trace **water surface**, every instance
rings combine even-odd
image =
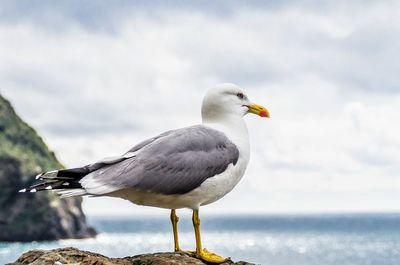
[[[230,256],[234,260],[244,260],[260,264],[285,265],[289,264],[304,265],[338,265],[373,265],[400,264],[400,214],[333,214],[331,215],[294,215],[260,216],[207,216],[202,218],[202,227],[203,245],[209,249],[225,256]],[[49,242],[15,243],[0,243],[0,265],[13,261],[22,253],[33,248],[48,249],[71,246],[85,250],[97,252],[110,257],[119,257],[130,256],[148,252],[171,251],[172,247],[172,235],[169,220],[169,216],[153,218],[147,217],[139,219],[133,218],[90,218],[90,223],[98,230],[99,234],[95,239],[53,241]],[[194,249],[194,237],[191,222],[188,218],[181,218],[180,227],[180,237],[182,249]]]

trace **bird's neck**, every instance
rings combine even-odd
[[[234,144],[238,147],[241,152],[249,154],[250,147],[249,143],[248,130],[245,122],[242,116],[234,115],[227,115],[227,116],[215,118],[203,118],[203,125],[207,126],[212,128],[223,132],[227,137],[231,139]]]

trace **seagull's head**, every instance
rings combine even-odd
[[[249,113],[255,114],[264,117],[269,118],[270,116],[269,111],[265,107],[252,103],[249,99],[245,93],[239,86],[232,84],[228,83],[224,83],[216,86],[208,90],[203,100],[202,107],[202,113],[203,121],[208,121],[217,120],[224,117],[229,116],[239,116],[241,117]]]

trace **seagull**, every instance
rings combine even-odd
[[[232,190],[244,175],[250,156],[250,147],[247,127],[243,118],[246,114],[250,113],[269,118],[269,111],[264,107],[251,102],[241,88],[236,85],[227,83],[218,85],[208,90],[203,100],[201,109],[202,119],[202,124],[168,131],[139,143],[121,156],[106,158],[97,162],[82,167],[49,171],[35,176],[41,182],[28,188],[20,190],[20,192],[35,192],[45,190],[52,190],[58,193],[61,197],[82,196],[109,196],[125,199],[135,204],[140,205],[171,209],[170,218],[172,225],[174,241],[174,249],[177,253],[181,250],[178,238],[178,226],[179,218],[176,214],[177,209],[188,208],[193,210],[192,219],[194,228],[196,244],[195,256],[205,261],[215,263],[222,263],[229,260],[202,247],[200,228],[199,207],[218,201]]]

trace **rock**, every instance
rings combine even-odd
[[[34,176],[40,172],[62,167],[55,157],[54,153],[50,151],[38,134],[28,125],[19,118],[9,102],[0,96],[0,185],[1,189],[0,196],[0,241],[28,241],[51,240],[71,238],[84,238],[94,236],[96,232],[87,225],[85,217],[82,211],[80,198],[61,199],[51,192],[45,192],[33,194],[27,193],[18,193],[19,189],[31,185],[35,180]]]
[[[27,264],[34,265],[178,265],[182,264],[193,265],[202,265],[209,264],[211,263],[206,263],[194,256],[194,254],[181,252],[177,253],[171,252],[136,255],[136,256],[120,258],[109,258],[99,254],[81,250],[74,248],[59,248],[61,249],[47,250],[32,250],[23,254],[14,262],[6,265],[23,265]],[[222,264],[225,265],[235,264],[238,265],[254,265],[253,263],[228,261]]]

